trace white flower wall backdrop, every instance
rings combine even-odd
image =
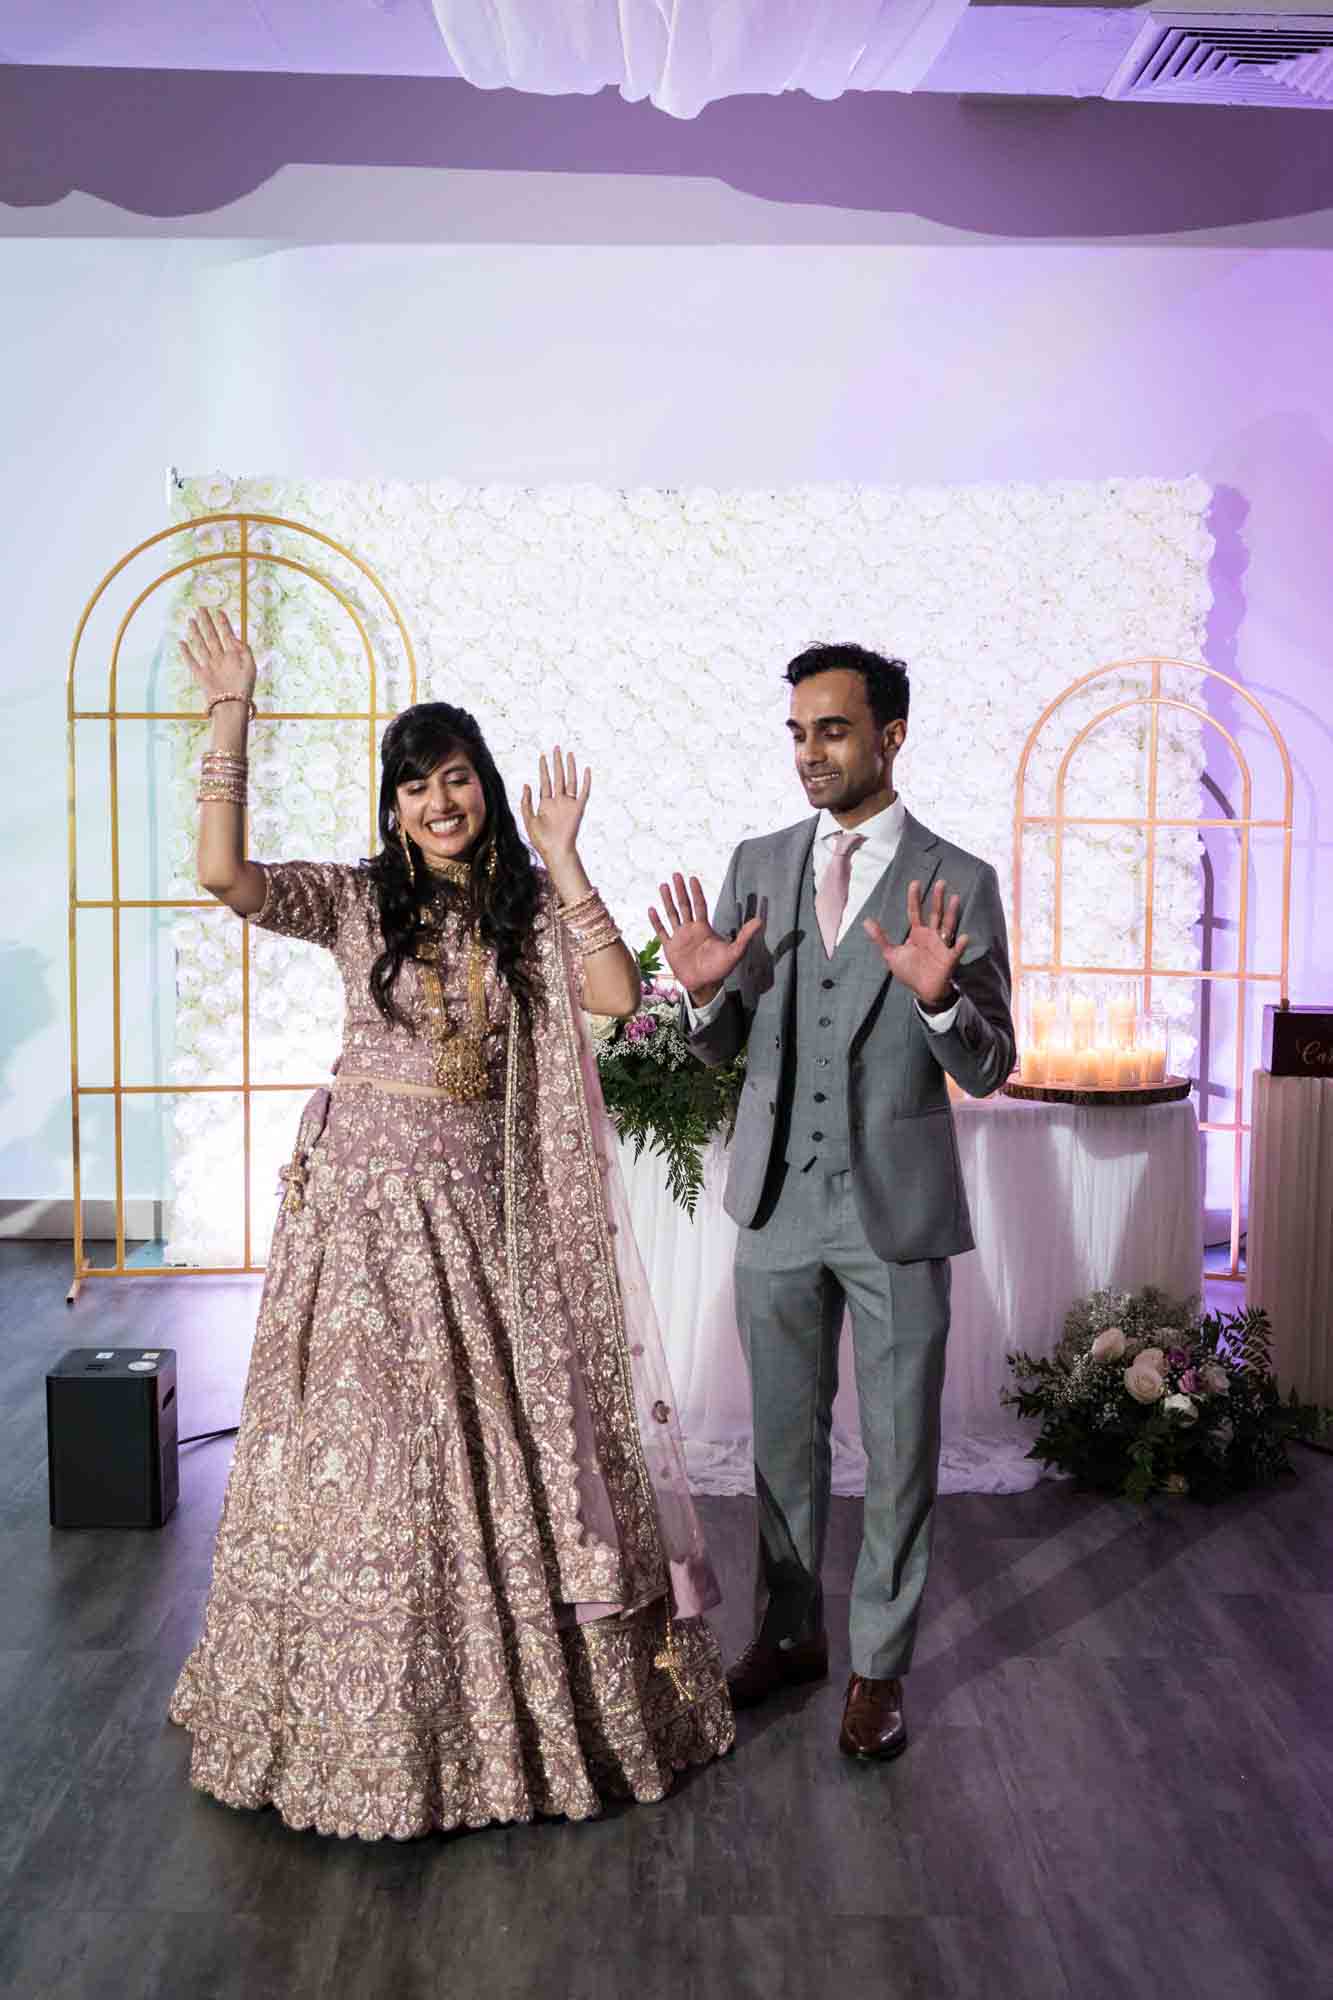
[[[416,651],[420,697],[454,700],[476,713],[514,796],[546,746],[573,745],[595,772],[584,847],[590,873],[636,944],[664,870],[683,865],[715,891],[735,842],[805,815],[783,732],[786,660],[813,640],[852,638],[907,659],[913,711],[898,783],[917,816],[992,861],[1010,884],[1015,775],[1025,737],[1046,704],[1092,667],[1147,654],[1200,659],[1209,604],[1209,488],[1199,479],[936,488],[808,486],[772,492],[233,480],[221,475],[185,480],[176,499],[179,520],[235,509],[299,521],[357,552],[397,603]],[[256,858],[361,856],[370,851],[368,724],[329,719],[256,726],[252,739],[251,846]],[[319,584],[278,564],[251,572],[250,611],[263,707],[322,713],[369,708],[366,654],[350,614]],[[256,1082],[317,1081],[336,1052],[342,999],[328,959],[313,949],[253,934],[251,1073]],[[181,1099],[175,1119],[173,1261],[234,1263],[241,1254],[240,1100],[221,1096]],[[175,1081],[226,1081],[240,1076],[240,927],[223,911],[179,918]],[[1143,847],[1137,831],[1107,827],[1065,837],[1064,961],[1127,965],[1142,955]],[[1101,726],[1071,763],[1067,811],[1121,817],[1146,809],[1147,710],[1134,709]],[[313,564],[354,603],[376,653],[381,710],[407,700],[406,660],[391,616],[361,572],[311,537],[277,528],[251,531],[251,549]],[[1159,834],[1155,886],[1157,962],[1196,966],[1201,877],[1196,834]],[[254,1251],[262,1256],[299,1099],[278,1093],[254,1099]],[[1125,672],[1064,706],[1033,763],[1029,811],[1052,810],[1057,763],[1074,734],[1096,712],[1147,687],[1146,672]],[[1196,815],[1204,749],[1197,717],[1163,712],[1158,812]],[[170,894],[193,895],[194,783],[202,732],[180,732]],[[1029,960],[1051,949],[1052,841],[1036,830],[1024,851],[1024,945]],[[188,572],[171,607],[173,635],[200,602],[240,610],[236,565]],[[235,526],[201,525],[192,537],[200,554],[237,546]],[[1188,1029],[1195,988],[1183,981],[1156,994]],[[1180,675],[1182,695],[1197,700],[1197,679]],[[169,695],[193,705],[182,680]]]

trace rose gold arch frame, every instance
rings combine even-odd
[[[217,564],[239,566],[240,632],[249,639],[251,567],[268,566],[293,570],[308,577],[337,601],[356,629],[366,661],[367,703],[365,710],[289,711],[259,708],[256,722],[333,721],[367,727],[368,827],[373,850],[377,836],[378,726],[395,712],[378,708],[379,673],[366,623],[347,594],[306,561],[251,549],[250,534],[254,527],[272,527],[312,539],[355,566],[382,601],[400,636],[407,667],[409,703],[417,699],[417,669],[410,635],[391,596],[369,566],[350,549],[306,524],[267,514],[226,512],[197,516],[155,534],[131,549],[107,572],[86,604],[72,640],[67,686],[68,762],[68,913],[73,1192],[73,1278],[66,1300],[75,1302],[86,1278],[245,1275],[263,1270],[252,1255],[251,1100],[257,1092],[309,1092],[312,1083],[259,1084],[250,1075],[251,950],[248,924],[241,927],[242,1012],[241,1077],[237,1083],[127,1084],[122,1079],[121,916],[123,910],[217,908],[213,898],[138,900],[120,894],[120,834],[117,724],[123,721],[160,721],[199,725],[198,711],[124,710],[117,706],[117,682],[123,641],[134,615],[164,585],[189,571]],[[239,1264],[220,1266],[127,1265],[123,1121],[125,1097],[222,1094],[240,1096],[242,1109],[244,1196],[243,1258]],[[76,683],[81,645],[91,616],[110,585],[137,557],[177,536],[228,523],[239,527],[239,547],[192,556],[164,570],[136,596],[117,626],[109,664],[105,709],[78,707]],[[81,910],[111,911],[112,981],[112,1082],[95,1085],[80,1082],[78,1024],[78,917]],[[111,896],[103,899],[80,898],[77,879],[77,731],[80,724],[105,724],[109,765]],[[114,1101],[115,1262],[93,1266],[86,1261],[80,1142],[80,1100],[108,1096]]]
[[[1230,982],[1237,987],[1232,1120],[1200,1122],[1200,1131],[1232,1135],[1232,1190],[1229,1269],[1209,1276],[1239,1283],[1244,1141],[1250,1125],[1243,1115],[1246,1077],[1246,1002],[1250,985],[1275,984],[1280,1005],[1289,999],[1290,914],[1293,834],[1293,782],[1291,762],[1283,737],[1268,712],[1238,681],[1199,663],[1151,657],[1105,664],[1078,678],[1047,706],[1030,731],[1019,762],[1015,796],[1013,884],[1013,963],[1015,1014],[1023,975],[1049,973],[1143,979],[1145,1008],[1149,1005],[1153,978]],[[1232,830],[1241,841],[1236,970],[1226,971],[1157,965],[1154,955],[1154,863],[1158,827]],[[1144,833],[1145,922],[1142,963],[1116,967],[1073,965],[1063,963],[1064,830],[1078,826],[1141,828]],[[1241,780],[1241,812],[1236,818],[1161,818],[1157,813],[1160,715],[1164,708],[1193,714],[1227,741]],[[1085,818],[1065,811],[1067,777],[1074,754],[1105,720],[1140,706],[1149,708],[1147,815]],[[1260,719],[1278,750],[1283,776],[1282,817],[1254,817],[1252,771],[1238,740],[1203,705],[1162,692],[1163,670],[1193,674],[1231,689]],[[1151,674],[1149,692],[1116,701],[1088,720],[1065,749],[1057,773],[1053,814],[1026,812],[1025,793],[1031,754],[1052,716],[1077,693],[1104,677],[1147,669]],[[1274,972],[1249,967],[1250,835],[1255,828],[1282,832],[1280,967]],[[1027,962],[1024,955],[1022,923],[1023,837],[1026,829],[1045,826],[1054,828],[1053,954],[1050,963]]]

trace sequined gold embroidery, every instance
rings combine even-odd
[[[423,933],[415,949],[425,998],[425,1010],[433,1044],[433,1066],[436,1085],[454,1102],[469,1102],[484,1098],[490,1093],[485,1051],[485,1039],[488,1023],[485,981],[486,955],[474,918],[469,930],[468,987],[469,1026],[463,1030],[451,1026],[441,976],[442,938],[431,917],[423,911]],[[471,874],[465,862],[432,863],[431,873],[459,888],[467,887]]]

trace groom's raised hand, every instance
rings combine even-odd
[[[902,943],[894,944],[874,919],[865,919],[863,927],[877,946],[889,971],[929,1010],[949,1006],[955,997],[954,974],[969,941],[967,933],[956,935],[962,903],[956,893],[946,899],[945,884],[938,883],[933,892],[929,914],[923,913],[920,882],[912,881],[908,889],[908,932]]]
[[[684,876],[679,872],[659,887],[666,922],[655,907],[650,907],[649,918],[671,971],[697,1008],[711,1002],[763,926],[762,915],[748,920],[729,941],[714,930],[709,920],[703,890],[697,877],[689,878],[688,892]]]

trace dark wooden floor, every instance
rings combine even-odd
[[[177,1346],[183,1432],[234,1419],[255,1295],[243,1282],[144,1280],[91,1287],[73,1312],[63,1305],[65,1258],[53,1245],[0,1248],[0,1501],[4,1554],[0,1654],[0,1991],[40,2000],[303,2000],[303,1996],[699,2000],[967,1996],[969,2000],[1252,1999],[1333,1993],[1333,1460],[1302,1453],[1299,1482],[1213,1511],[1178,1502],[1149,1515],[1045,1485],[1023,1496],[946,1498],[909,1712],[916,1740],[898,1765],[860,1769],[835,1752],[856,1502],[837,1502],[829,1574],[837,1644],[834,1682],[744,1717],[735,1756],[686,1780],[671,1800],[579,1826],[551,1824],[375,1847],[288,1832],[273,1814],[237,1815],[189,1791],[186,1739],[163,1720],[168,1691],[196,1630],[230,1446],[210,1443],[183,1452],[180,1510],[163,1532],[53,1533],[47,1523],[42,1377],[68,1344]],[[728,1597],[719,1622],[728,1646],[746,1636],[750,1502],[703,1502]]]

